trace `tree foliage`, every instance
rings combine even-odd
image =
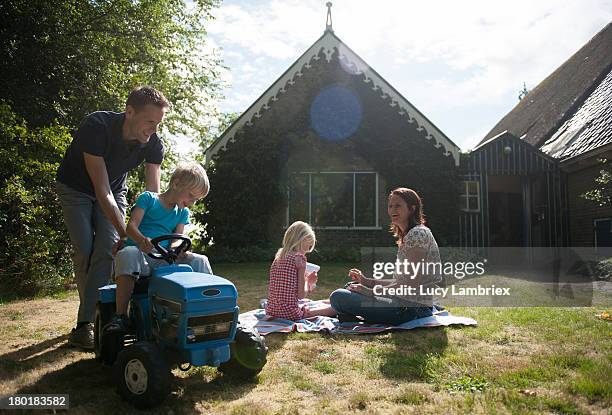
[[[209,103],[217,95],[219,58],[207,49],[205,24],[218,0],[199,0],[187,6],[183,0],[156,0],[142,1],[120,0],[60,0],[51,2],[44,0],[9,0],[0,3],[0,13],[3,21],[0,27],[0,52],[4,58],[0,71],[1,84],[4,97],[16,113],[24,118],[32,128],[45,126],[55,121],[67,126],[75,127],[85,115],[96,110],[122,110],[129,90],[141,84],[149,84],[161,90],[175,105],[165,124],[168,131],[198,137],[205,134],[204,116],[214,111]]]
[[[0,102],[0,273],[0,287],[2,291],[29,295],[39,292],[52,291],[62,287],[63,279],[70,273],[69,239],[64,229],[62,214],[53,186],[56,170],[63,153],[71,139],[67,128],[58,126],[29,129],[25,122],[13,113],[8,105]]]
[[[195,210],[194,216],[198,222],[204,224],[198,237],[205,246],[211,243],[224,247],[234,249],[238,247],[265,246],[278,237],[282,224],[276,220],[286,204],[286,196],[280,184],[280,169],[284,161],[283,136],[271,130],[255,130],[256,139],[244,139],[241,132],[237,133],[239,137],[218,155],[208,169],[211,187],[211,191],[202,208]]]
[[[601,159],[599,160],[602,165],[599,175],[595,180],[595,187],[581,196],[585,199],[592,201],[603,207],[605,206],[612,207],[612,163],[606,159]]]
[[[0,70],[0,240],[0,289],[9,288],[19,295],[56,290],[71,275],[69,242],[53,187],[56,169],[71,139],[70,134],[86,114],[99,110],[122,111],[129,90],[139,85],[146,84],[161,90],[174,105],[162,126],[162,133],[181,134],[197,139],[207,136],[209,124],[203,120],[216,116],[213,104],[219,90],[220,59],[207,43],[205,27],[218,0],[59,0],[51,2],[43,0],[7,0],[0,2],[0,52],[4,58]],[[162,179],[168,176],[178,156],[167,139]],[[135,195],[144,188],[143,169],[130,174],[129,185]]]

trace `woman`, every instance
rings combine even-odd
[[[357,321],[356,316],[361,316],[367,323],[380,323],[396,325],[418,318],[432,316],[433,310],[433,297],[424,293],[441,280],[440,257],[438,246],[429,228],[425,226],[425,222],[421,199],[415,191],[407,188],[397,188],[390,193],[388,201],[388,213],[391,220],[391,230],[397,239],[398,250],[397,259],[400,266],[396,268],[393,279],[374,279],[366,278],[359,269],[350,269],[349,276],[356,282],[343,289],[338,289],[331,294],[330,301],[333,308],[338,311],[339,318],[344,321]],[[413,267],[404,267],[405,261],[414,265],[422,263],[417,273],[412,273]],[[377,294],[384,292],[400,292],[404,295],[375,295],[375,289]]]

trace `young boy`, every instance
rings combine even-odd
[[[149,275],[151,270],[165,264],[165,261],[153,259],[146,255],[154,249],[150,240],[166,234],[183,233],[185,225],[189,223],[189,209],[196,201],[206,196],[209,191],[209,183],[207,175],[203,167],[196,163],[190,163],[179,167],[173,172],[167,190],[160,194],[146,191],[139,196],[132,211],[126,230],[128,237],[123,248],[117,252],[115,259],[115,279],[117,284],[116,297],[116,314],[104,329],[109,332],[125,331],[129,322],[127,315],[128,304],[133,291],[136,279],[141,275]],[[188,252],[180,256],[176,262],[190,265],[195,272],[212,273],[210,265],[206,256]],[[165,240],[162,245],[170,242]]]

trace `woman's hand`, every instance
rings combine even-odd
[[[348,275],[351,279],[359,284],[364,284],[365,278],[360,269],[351,269]]]
[[[361,284],[352,284],[347,287],[349,291],[353,292],[367,296],[371,296],[374,294],[373,293],[371,289]]]

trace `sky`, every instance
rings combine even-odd
[[[473,148],[500,119],[518,103],[518,95],[524,84],[531,90],[612,20],[612,0],[540,0],[488,1],[335,0],[332,7],[333,29],[336,35],[395,88],[464,151]],[[208,24],[209,46],[219,49],[224,63],[229,69],[222,72],[225,98],[217,103],[220,111],[242,113],[309,47],[324,33],[327,9],[324,0],[225,0],[213,13],[215,19]]]

